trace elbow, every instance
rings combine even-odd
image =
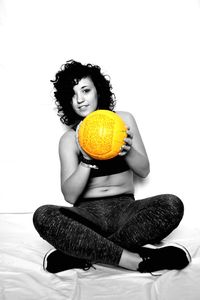
[[[69,203],[70,204],[74,205],[75,201],[76,203],[77,198],[73,197],[73,196],[66,193],[63,193],[63,194],[65,201]]]
[[[149,175],[150,171],[150,170],[143,172],[140,176],[143,178],[145,178]]]
[[[70,204],[72,204],[73,206],[74,202],[73,199],[69,198],[68,195],[67,195],[63,193],[64,199],[64,200]]]
[[[140,177],[145,178],[149,175],[150,171],[150,166],[149,161],[141,171],[140,173]]]
[[[65,188],[63,184],[61,187],[61,190],[64,197],[65,201],[73,205],[74,205],[75,201],[76,203],[77,197],[72,193],[67,192],[66,187]]]

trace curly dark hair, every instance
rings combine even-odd
[[[102,74],[100,66],[89,64],[84,65],[79,62],[72,60],[70,60],[61,66],[60,70],[55,74],[55,80],[51,80],[54,86],[54,91],[55,103],[57,107],[58,115],[62,123],[68,125],[73,125],[80,121],[81,117],[77,115],[73,109],[72,104],[72,98],[74,94],[73,87],[83,78],[90,77],[94,84],[96,88],[98,97],[98,109],[107,109],[112,111],[114,109],[116,102],[114,93],[111,92],[112,88],[110,80],[106,78],[107,76]]]

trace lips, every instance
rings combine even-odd
[[[83,110],[87,109],[88,105],[82,105],[78,107],[79,110]]]

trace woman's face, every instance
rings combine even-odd
[[[78,84],[73,87],[74,93],[74,95],[72,99],[72,106],[74,110],[79,116],[84,117],[85,117],[90,113],[96,110],[98,105],[98,97],[96,87],[95,88],[93,81],[89,78],[91,77],[87,77],[81,79]]]

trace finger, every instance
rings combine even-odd
[[[133,132],[130,130],[127,131],[127,136],[131,138],[133,138]]]
[[[132,139],[130,138],[125,138],[124,140],[126,144],[128,144],[130,147],[132,144]]]
[[[117,155],[121,156],[125,156],[126,152],[121,152]]]
[[[123,145],[121,148],[120,152],[119,153],[120,156],[124,156],[125,155],[130,151],[131,147],[129,146]]]
[[[131,146],[127,145],[123,145],[122,147],[122,151],[126,151],[126,152],[130,150],[131,148]]]

